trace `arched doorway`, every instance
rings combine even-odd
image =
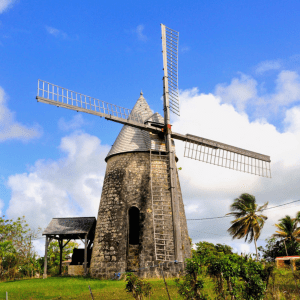
[[[138,208],[136,207],[131,207],[129,210],[129,244],[132,245],[138,245],[139,243],[140,226],[139,221],[140,223],[140,212]]]

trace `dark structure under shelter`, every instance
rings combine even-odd
[[[58,240],[59,245],[60,249],[60,275],[62,270],[62,251],[64,247],[68,244],[70,240],[80,239],[86,247],[83,249],[76,249],[74,259],[72,256],[72,263],[79,263],[84,265],[84,274],[87,275],[87,268],[89,265],[91,257],[91,248],[94,240],[96,221],[95,217],[74,217],[72,218],[53,218],[42,234],[46,236],[45,249],[44,273],[43,278],[47,278],[47,253],[50,242],[54,239]],[[63,246],[63,240],[67,240],[67,241]]]

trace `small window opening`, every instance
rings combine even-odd
[[[139,239],[140,223],[139,225],[140,214],[139,209],[135,207],[131,207],[129,210],[129,244],[135,245],[139,244]]]

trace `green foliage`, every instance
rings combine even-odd
[[[51,241],[48,247],[47,258],[47,273],[52,276],[55,275],[59,274],[60,256],[60,250],[58,241],[54,240],[55,241]],[[71,241],[63,248],[62,257],[62,261],[63,261],[67,260],[71,253],[73,253],[73,249],[79,247],[79,244],[75,242]],[[38,262],[40,266],[42,273],[44,270],[44,257],[38,259]],[[63,244],[64,246],[67,241],[68,240],[63,240]]]
[[[204,300],[208,299],[206,295],[202,292],[202,290],[204,286],[204,280],[201,278],[196,278],[192,275],[191,274],[187,274],[187,275],[183,277],[183,280],[177,279],[175,279],[175,282],[178,288],[178,292],[183,298],[188,300],[191,299]]]
[[[186,260],[186,275],[180,280],[176,280],[179,294],[186,299],[206,299],[207,295],[204,291],[205,287],[205,279],[209,276],[214,280],[214,288],[217,295],[217,299],[232,299],[259,300],[264,298],[267,282],[274,267],[265,267],[259,262],[252,260],[252,258],[242,257],[233,253],[231,247],[219,244],[215,245],[207,242],[201,242],[196,244],[196,249],[193,253],[193,257]]]
[[[205,274],[206,258],[206,254],[210,252],[212,244],[205,242],[199,250],[202,254],[201,256],[196,252],[194,252],[192,259],[186,259],[186,275],[181,279],[175,279],[176,284],[178,288],[178,293],[185,299],[190,299],[201,300],[207,299],[207,295],[203,294],[204,282],[203,275]]]
[[[36,232],[30,229],[26,222],[25,217],[19,218],[15,221],[13,220],[5,219],[5,215],[0,218],[0,279],[6,279],[15,277],[17,273],[21,276],[32,276],[39,270],[39,266],[36,263],[36,254],[32,248],[32,240],[36,238],[39,233],[40,229]]]
[[[125,290],[129,293],[131,293],[135,300],[140,300],[144,299],[144,297],[150,296],[151,292],[152,286],[151,284],[139,278],[135,275],[134,274],[129,272],[130,273],[126,273],[126,285]]]
[[[263,253],[262,254],[263,259],[264,259],[268,262],[274,262],[276,257],[282,256],[286,256],[286,252],[284,244],[282,240],[278,240],[275,236],[270,238],[266,239],[266,246],[263,248],[262,246],[258,247],[258,250]],[[287,240],[286,243],[287,250],[289,255],[300,255],[300,243],[296,242],[297,241]]]

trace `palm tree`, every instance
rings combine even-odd
[[[287,256],[289,255],[288,254],[286,246],[286,241],[288,241],[292,242],[292,250],[294,253],[295,249],[295,242],[300,242],[300,228],[296,226],[298,225],[298,223],[300,220],[300,212],[298,212],[296,216],[297,217],[293,219],[288,215],[287,215],[283,218],[279,220],[280,222],[279,224],[275,224],[275,226],[280,230],[273,234],[274,237],[281,238],[284,242]]]
[[[256,203],[256,200],[254,196],[246,193],[239,195],[239,198],[236,198],[230,208],[231,212],[226,215],[232,215],[237,219],[231,221],[232,225],[228,230],[233,239],[237,238],[239,239],[245,237],[246,242],[249,236],[248,244],[254,240],[256,251],[256,258],[258,261],[258,253],[257,246],[256,242],[259,237],[267,217],[259,213],[266,209],[268,202],[263,205],[259,207]]]

